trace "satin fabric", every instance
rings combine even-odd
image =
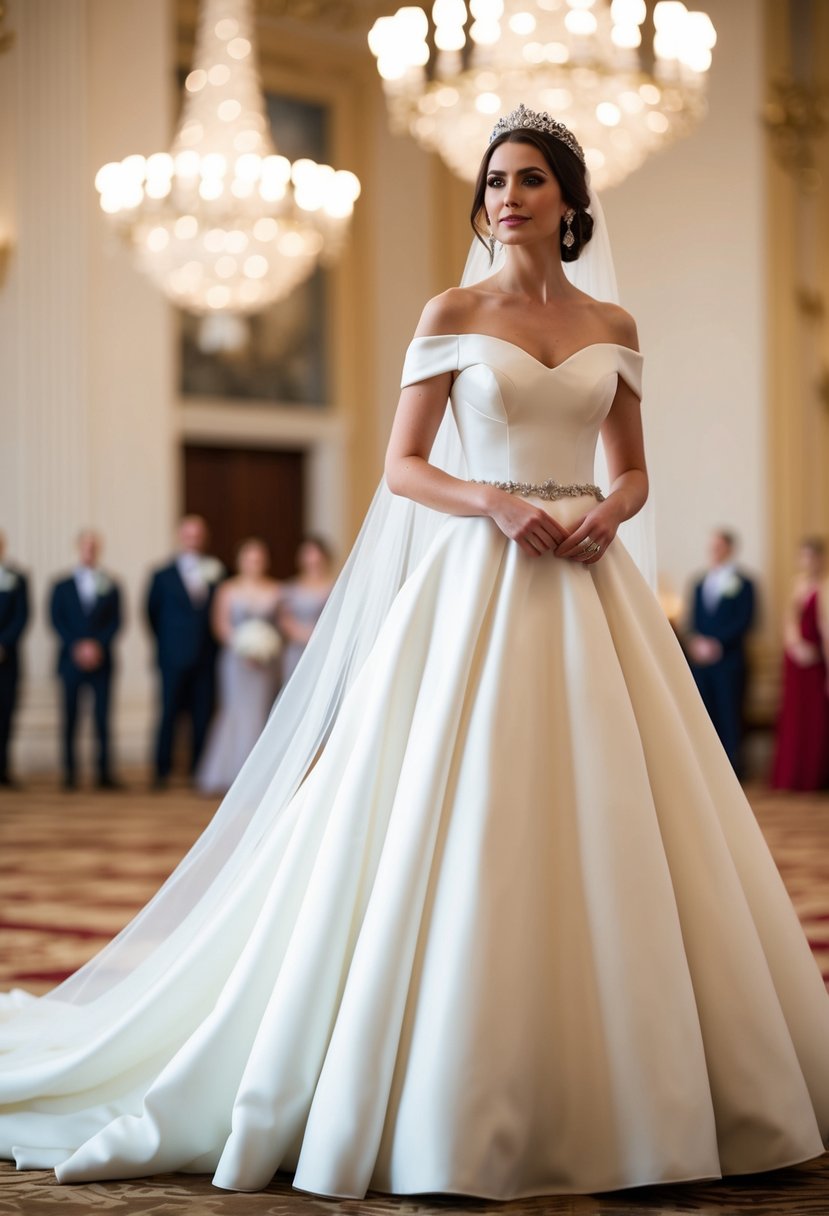
[[[488,519],[449,516],[399,594],[317,760],[239,882],[182,955],[171,956],[151,991],[63,1010],[48,998],[26,1002],[0,1035],[11,1049],[0,1070],[0,1148],[23,1168],[53,1166],[64,1183],[173,1171],[212,1171],[217,1186],[250,1191],[264,1186],[278,1169],[295,1170],[295,1186],[324,1195],[361,1197],[368,1190],[463,1193],[501,1199],[544,1193],[592,1191],[776,1168],[820,1154],[829,1128],[829,999],[788,897],[658,604],[618,540],[594,566],[525,555]],[[473,478],[590,482],[594,443],[621,376],[640,393],[640,356],[614,344],[592,345],[551,370],[514,344],[481,334],[415,339],[406,358],[404,384],[456,369],[451,402]],[[584,497],[537,504],[568,524],[593,504]]]

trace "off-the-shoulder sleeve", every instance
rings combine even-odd
[[[618,349],[619,364],[618,373],[640,400],[642,396],[642,383],[643,357],[640,352],[620,345]]]
[[[458,368],[459,340],[457,335],[437,335],[433,336],[415,337],[411,342],[405,356],[401,382],[401,388]]]

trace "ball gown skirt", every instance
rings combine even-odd
[[[788,897],[661,609],[619,541],[593,566],[526,556],[486,518],[446,517],[428,551],[401,588],[314,767],[279,816],[245,877],[195,939],[133,1004],[63,1011],[90,1027],[81,1047],[61,1048],[61,1011],[44,998],[9,1010],[0,1083],[0,1149],[24,1168],[55,1167],[61,1182],[132,1177],[170,1171],[212,1172],[220,1188],[263,1188],[277,1170],[295,1171],[295,1187],[327,1196],[450,1191],[502,1200],[545,1193],[588,1192],[771,1169],[820,1155],[829,1126],[829,999]],[[404,384],[455,367],[452,403],[472,477],[589,483],[596,437],[621,376],[638,390],[640,356],[608,343],[588,347],[552,370],[512,344],[482,334],[415,339],[406,362]],[[585,497],[535,502],[566,523],[592,505]]]
[[[818,791],[829,786],[829,694],[827,690],[827,667],[822,655],[823,643],[820,629],[817,590],[803,603],[800,619],[801,638],[818,648],[820,659],[810,666],[800,666],[786,653],[783,659],[782,701],[777,726],[775,754],[771,782],[773,788],[797,791]]]

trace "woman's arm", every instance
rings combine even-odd
[[[588,513],[558,551],[557,556],[564,558],[569,557],[589,564],[598,559],[613,539],[620,524],[639,512],[647,499],[649,486],[645,459],[640,400],[631,387],[620,376],[614,399],[601,431],[610,479],[610,489],[606,498]],[[616,329],[620,344],[638,351],[638,341],[634,319],[622,310],[614,308],[617,320]],[[601,552],[588,555],[580,554],[579,548],[587,536],[601,547]]]
[[[210,619],[211,629],[216,639],[223,645],[228,645],[233,632],[230,614],[230,580],[221,583],[215,592],[211,607]]]

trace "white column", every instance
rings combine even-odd
[[[30,572],[35,616],[26,638],[24,698],[16,730],[18,769],[52,768],[57,756],[57,690],[53,673],[55,644],[44,610],[49,580],[72,566],[74,536],[83,525],[99,528],[106,539],[105,563],[126,581],[132,623],[122,645],[118,695],[119,752],[134,760],[146,752],[148,698],[147,643],[137,625],[134,600],[147,563],[167,548],[173,509],[170,328],[166,306],[132,269],[124,251],[112,248],[93,187],[94,171],[104,160],[165,147],[169,136],[171,75],[168,0],[12,0],[6,24],[17,36],[0,67],[0,228],[10,231],[14,247],[5,283],[0,284],[0,435],[0,524],[8,534],[9,556]]]

